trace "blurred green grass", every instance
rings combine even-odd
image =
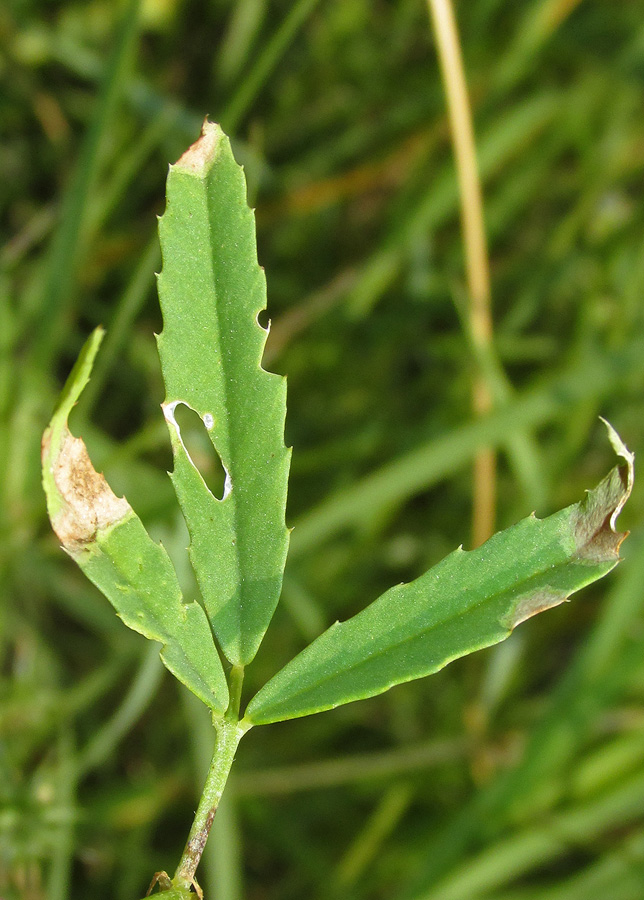
[[[476,366],[457,311],[465,291],[457,193],[442,90],[423,0],[277,0],[49,3],[9,1],[0,8],[0,224],[0,894],[4,900],[130,900],[143,895],[153,871],[176,864],[211,750],[208,717],[160,668],[155,650],[129,632],[59,549],[46,521],[39,471],[39,440],[60,386],[87,332],[101,322],[109,333],[91,391],[75,414],[95,460],[173,555],[189,591],[184,532],[165,471],[171,465],[153,332],[160,328],[153,273],[159,267],[155,215],[162,211],[165,170],[196,137],[205,114],[229,127],[257,209],[259,254],[268,277],[272,368],[289,375],[288,441],[295,446],[288,518],[296,526],[282,604],[249,676],[249,693],[332,620],[349,616],[395,582],[411,579],[469,536],[471,503],[470,462],[488,441],[500,448],[499,528],[536,509],[542,515],[577,499],[613,462],[597,415],[608,417],[635,451],[643,441],[644,151],[644,32],[640,3],[475,0],[457,7],[478,143],[491,256],[496,349],[513,389],[488,420],[472,420],[469,388]],[[608,580],[519,630],[507,644],[459,662],[432,678],[327,714],[252,732],[241,746],[232,782],[205,857],[201,879],[209,900],[337,900],[577,900],[641,900],[644,877],[643,493],[638,484],[620,523],[631,529],[623,564]],[[517,430],[532,435],[539,450],[538,478],[519,484],[503,452]]]

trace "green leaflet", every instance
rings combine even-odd
[[[67,419],[90,377],[91,369],[103,335],[102,329],[97,329],[89,338],[64,388],[57,408],[43,437],[43,482],[52,526],[64,548],[115,607],[118,614],[130,628],[163,645],[161,656],[167,668],[215,712],[223,714],[228,704],[228,690],[221,662],[215,648],[206,615],[195,601],[184,606],[174,569],[163,547],[153,541],[126,500],[115,496],[103,476],[94,470],[83,442],[69,433]]]
[[[505,639],[518,623],[567,599],[572,593],[606,574],[617,564],[623,534],[615,532],[615,520],[630,493],[633,477],[633,457],[609,425],[610,442],[627,463],[614,468],[595,490],[588,492],[584,500],[541,521],[533,515],[495,536],[474,551],[466,552],[459,548],[414,582],[394,587],[346,623],[335,623],[280,671],[252,698],[245,717],[251,724],[263,724],[310,714],[381,693],[394,685],[436,672],[454,659]]]
[[[167,208],[159,223],[164,266],[157,282],[165,326],[158,342],[166,388],[164,411],[169,426],[174,456],[173,483],[190,532],[190,555],[213,629],[227,658],[235,665],[245,665],[253,659],[279,599],[289,534],[284,522],[290,454],[284,444],[286,380],[260,368],[266,334],[256,318],[266,305],[265,277],[257,262],[254,217],[247,205],[244,177],[219,126],[205,122],[201,138],[170,169],[167,186]],[[199,413],[227,473],[223,499],[214,498],[184,448],[174,412],[181,402]]]

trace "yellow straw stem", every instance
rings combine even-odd
[[[457,172],[469,299],[468,318],[473,342],[477,348],[486,351],[491,344],[493,333],[489,264],[484,224],[482,195],[476,155],[471,109],[467,89],[457,28],[451,0],[427,0],[434,30],[442,77],[446,93],[448,114]],[[496,500],[496,455],[491,448],[482,448],[475,458],[474,473],[472,538],[474,547],[482,544],[494,531]],[[475,415],[486,414],[492,407],[491,393],[481,374],[476,374],[472,390],[472,404]]]

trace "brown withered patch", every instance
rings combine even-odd
[[[508,616],[500,620],[502,624],[512,630],[518,625],[535,615],[554,607],[565,601],[569,595],[564,591],[558,591],[548,587],[530,592],[519,598]]]
[[[63,436],[59,452],[52,464],[52,474],[62,502],[61,509],[52,520],[53,529],[64,547],[71,553],[78,552],[94,541],[98,532],[124,519],[132,510],[125,498],[118,498],[113,492],[102,474],[96,473],[82,440],[73,436],[67,431]]]
[[[576,519],[574,523],[574,532],[578,558],[591,563],[611,562],[619,559],[619,547],[628,534],[615,531],[615,519],[630,494],[632,483],[632,467],[621,465],[613,469],[594,490],[589,492],[585,500],[578,505]]]

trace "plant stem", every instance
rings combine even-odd
[[[428,0],[447,100],[448,111],[458,177],[469,299],[469,322],[475,347],[488,351],[491,345],[493,334],[489,266],[484,223],[482,195],[477,161],[472,118],[456,22],[451,0]],[[496,456],[492,447],[482,447],[475,456],[474,474],[473,545],[477,546],[485,541],[494,531],[496,496]],[[478,373],[472,388],[472,406],[477,417],[484,415],[492,409],[492,395],[483,375]]]
[[[248,726],[242,726],[237,719],[243,669],[234,667],[231,674],[231,704],[225,717],[214,722],[217,734],[215,747],[206,782],[198,807],[193,824],[178,867],[173,878],[173,887],[187,889],[194,883],[195,873],[205,846],[234,758],[237,747]]]

